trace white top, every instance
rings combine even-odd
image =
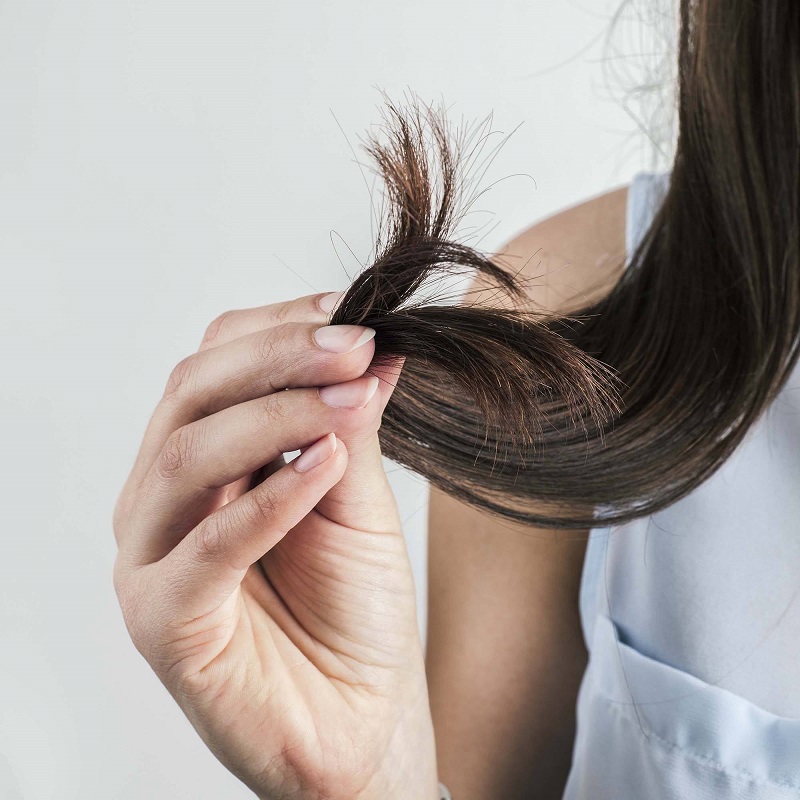
[[[590,658],[578,695],[576,747],[563,800],[758,800],[800,797],[800,395],[800,361],[786,385],[722,467],[687,496],[662,511],[630,523],[591,530],[584,563],[580,594],[581,623]],[[635,175],[628,194],[626,243],[628,259],[647,228],[669,179],[669,173],[643,173]]]

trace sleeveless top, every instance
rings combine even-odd
[[[800,797],[800,401],[800,361],[786,384],[729,458],[711,477],[678,502],[646,518],[590,531],[581,579],[579,615],[590,659],[578,693],[573,759],[562,800],[781,800]],[[651,221],[669,181],[670,173],[640,172],[629,186],[626,239],[628,260]]]

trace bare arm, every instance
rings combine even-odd
[[[578,593],[588,531],[554,531],[503,521],[454,499],[431,486],[429,513],[429,601],[426,663],[440,778],[451,790],[455,800],[531,800],[560,800],[569,769],[575,732],[575,702],[587,659],[578,612]],[[566,313],[607,292],[620,275],[619,262],[624,253],[626,186],[574,206],[533,226],[509,242],[504,252],[511,267],[522,268],[533,309]],[[502,297],[474,282],[465,301],[499,304]]]

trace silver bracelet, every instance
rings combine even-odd
[[[452,796],[450,792],[446,786],[441,782],[438,783],[439,788],[440,800],[452,800]]]

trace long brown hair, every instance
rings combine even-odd
[[[607,296],[567,317],[483,304],[442,305],[414,297],[435,273],[472,269],[521,302],[526,295],[515,270],[457,240],[456,229],[465,209],[465,136],[454,135],[443,111],[414,102],[402,109],[387,99],[383,139],[371,134],[365,146],[384,181],[387,205],[373,263],[357,276],[329,322],[367,325],[377,330],[375,368],[406,358],[379,433],[383,453],[463,501],[514,520],[549,528],[581,528],[624,522],[669,506],[704,481],[725,461],[778,392],[797,361],[800,323],[800,265],[798,258],[800,151],[800,4],[792,0],[681,0],[678,58],[678,141],[668,192],[622,276]]]

